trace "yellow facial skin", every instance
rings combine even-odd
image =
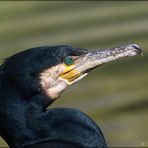
[[[67,80],[69,82],[73,81],[74,80],[81,75],[79,71],[75,69],[75,65],[68,66],[64,64],[65,70],[64,71],[60,76],[61,78]]]

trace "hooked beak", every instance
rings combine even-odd
[[[127,44],[129,45],[124,45],[110,49],[98,50],[93,50],[89,52],[86,56],[81,59],[82,63],[81,61],[80,67],[79,65],[76,69],[81,73],[85,73],[83,72],[90,71],[92,69],[96,68],[96,67],[105,63],[107,63],[114,60],[125,57],[134,56],[138,54],[141,54],[142,56],[142,50],[138,45],[134,44]]]
[[[101,65],[117,59],[125,57],[134,56],[138,54],[139,54],[143,55],[142,50],[138,45],[134,44],[128,44],[124,45],[110,49],[98,50],[92,50],[90,51],[86,54],[82,56],[75,60],[75,63],[74,68],[73,68],[68,72],[62,75],[62,77],[70,82],[74,81],[74,82],[82,78],[87,75],[88,72],[97,67]]]

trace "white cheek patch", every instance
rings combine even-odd
[[[61,64],[54,66],[48,69],[47,69],[40,73],[39,77],[40,81],[40,84],[42,88],[45,93],[46,94],[51,98],[56,98],[54,97],[59,95],[57,95],[65,86],[61,83],[59,83],[58,78],[60,74],[64,71],[64,66]]]
[[[45,70],[45,71],[41,73],[39,77],[41,86],[43,89],[43,90],[47,89],[52,85],[54,84],[54,77],[51,75],[53,75],[49,70]]]
[[[57,80],[56,84],[54,84],[56,85],[46,90],[45,92],[50,98],[54,100],[61,95],[64,90],[69,86],[66,82],[61,80]]]

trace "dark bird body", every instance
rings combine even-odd
[[[97,66],[103,64],[105,58],[109,58],[105,55],[111,56],[113,49],[104,50],[99,52],[97,51],[93,51],[89,52],[88,50],[66,46],[47,46],[43,47],[33,48],[17,54],[7,59],[0,67],[0,134],[11,148],[76,148],[81,147],[96,148],[107,147],[104,137],[100,129],[93,120],[79,110],[67,108],[63,108],[47,109],[47,108],[55,99],[59,97],[66,88],[77,81],[92,69]],[[69,56],[73,57],[76,66],[71,68],[65,64],[63,64],[64,59]],[[127,46],[132,51],[131,53],[135,52],[135,55],[140,52],[140,48],[131,44]],[[124,45],[118,48],[121,49],[126,47]],[[103,59],[102,64],[100,61]],[[87,66],[86,63],[90,63]],[[85,70],[83,66],[83,65],[85,65]]]

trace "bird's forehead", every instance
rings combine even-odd
[[[88,50],[84,49],[77,48],[73,50],[72,50],[70,54],[73,56],[79,56],[84,55],[88,53]]]
[[[79,56],[85,54],[89,53],[88,52],[88,50],[79,48],[75,48],[70,46],[58,46],[60,47],[56,48],[57,51],[59,56],[63,57],[64,55],[64,57],[69,56]]]

